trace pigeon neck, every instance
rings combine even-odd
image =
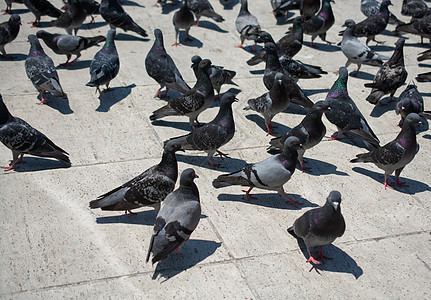
[[[176,158],[175,151],[166,151],[166,149],[163,153],[161,162],[157,165],[157,169],[159,170],[163,170],[169,178],[170,178],[175,181],[177,180],[178,174],[177,160]]]
[[[389,18],[389,11],[387,3],[386,5],[381,5],[380,7],[380,11],[379,9],[378,15],[386,18]]]
[[[389,65],[399,65],[404,66],[404,59],[403,50],[403,46],[397,46],[392,56],[388,62]]]
[[[13,117],[8,110],[3,100],[0,100],[0,125],[2,125],[6,124],[9,120],[13,118]]]
[[[9,20],[8,23],[9,27],[13,30],[11,31],[14,32],[20,29],[18,28],[20,27],[19,23],[13,20]]]
[[[277,54],[271,51],[272,52],[269,52],[267,51],[266,69],[272,70],[277,69],[281,69],[281,65]]]
[[[220,108],[218,113],[214,119],[214,123],[217,123],[222,122],[223,124],[220,125],[228,125],[226,123],[231,120],[233,120],[232,102],[231,104],[231,102],[225,103],[227,102],[223,102],[220,104]]]
[[[302,24],[298,23],[294,23],[293,26],[293,27],[290,33],[291,36],[297,39],[301,39],[302,41],[303,33],[303,29]]]
[[[245,0],[243,0],[241,4],[240,15],[247,14],[249,14],[248,7],[248,2]]]
[[[293,173],[296,167],[296,165],[298,157],[298,153],[296,149],[290,148],[286,148],[288,149],[284,149],[282,153],[279,154],[280,160],[284,167],[289,170]]]
[[[405,146],[405,144],[403,143],[415,141],[413,142],[416,143],[416,126],[413,125],[409,122],[405,121],[403,125],[402,129],[397,138],[398,141]]]
[[[116,48],[114,40],[114,37],[108,34],[105,44],[103,47],[105,49],[115,50]]]
[[[166,51],[164,47],[163,38],[159,37],[156,37],[156,38],[153,45],[151,50],[162,51]]]
[[[32,41],[31,44],[29,55],[30,56],[37,56],[44,52],[39,42],[39,41],[35,40],[37,41]]]
[[[208,91],[211,90],[213,91],[213,88],[212,83],[208,75],[207,76],[207,71],[208,69],[204,68],[206,69],[200,69],[198,74],[199,78],[196,84],[197,89],[201,91],[205,94],[207,94]]]
[[[345,30],[343,35],[343,39],[345,38],[349,38],[355,35],[353,33],[355,29],[355,26],[353,26],[351,27],[346,28],[346,30]]]
[[[333,14],[332,12],[332,8],[329,0],[323,0],[322,7],[319,13],[319,15],[326,19],[331,15]]]
[[[348,96],[347,87],[346,89],[347,81],[347,77],[343,76],[340,76],[331,88],[331,90],[327,96],[327,98],[337,98],[341,96],[347,97]]]
[[[338,208],[336,211],[333,205],[329,202],[327,201],[323,207],[323,210],[326,215],[340,215],[341,213],[341,208],[338,204]]]
[[[183,179],[185,180],[180,179],[180,185],[179,190],[182,194],[186,194],[193,195],[197,196],[199,203],[200,201],[199,196],[199,192],[197,187],[193,180],[190,180],[188,177],[187,179]]]

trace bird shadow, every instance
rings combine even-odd
[[[278,193],[275,192],[271,193],[262,193],[256,194],[254,193],[250,194],[256,199],[248,199],[245,193],[240,195],[228,194],[221,193],[217,197],[219,201],[226,201],[241,202],[246,203],[252,205],[256,205],[271,208],[287,210],[300,210],[305,207],[318,207],[318,205],[309,201],[301,196],[297,194],[285,194],[293,200],[300,202],[301,204],[296,207],[291,203],[285,199],[281,197]]]
[[[178,129],[184,130],[185,131],[190,132],[192,129],[189,123],[187,122],[177,122],[161,120],[160,119],[158,120],[152,121],[152,125],[154,126],[171,127]]]
[[[389,100],[389,97],[384,97],[386,98],[382,98],[379,102],[383,104],[384,105],[375,105],[373,109],[370,114],[370,116],[377,118],[381,116],[387,112],[391,110],[395,110],[396,104],[396,102],[391,102],[389,103],[385,100]],[[381,101],[384,100],[386,101]]]
[[[368,46],[374,51],[381,52],[385,52],[385,51],[389,52],[390,51],[394,51],[395,48],[390,46],[379,44],[372,46]]]
[[[356,71],[351,71],[349,75],[354,78],[362,79],[363,80],[372,81],[374,79],[374,75],[366,72],[360,71],[357,75]]]
[[[307,113],[308,112],[307,109],[297,104],[291,103],[290,102],[288,108],[283,111],[283,113],[287,113],[299,115],[304,115],[304,117]]]
[[[99,22],[87,23],[82,25],[80,29],[84,30],[88,30],[100,28],[108,24],[107,23],[106,21],[101,21]]]
[[[12,14],[24,14],[30,12],[28,9],[13,9],[12,12]]]
[[[261,116],[254,114],[250,114],[244,117],[248,118],[247,119],[255,123],[265,132],[267,132],[267,128],[266,127],[264,118],[261,117]],[[288,127],[282,124],[278,123],[272,121],[271,124],[274,127],[276,127],[276,131],[275,129],[274,132],[277,136],[277,133],[283,133],[288,132],[291,128]]]
[[[431,191],[431,187],[426,184],[422,182],[407,178],[403,177],[399,180],[403,182],[408,185],[406,186],[399,187],[394,183],[393,176],[389,176],[392,178],[388,178],[388,181],[394,189],[399,192],[412,195],[421,192],[427,191]],[[352,170],[357,173],[367,176],[382,184],[383,186],[384,181],[384,177],[383,173],[378,173],[359,167],[353,167]]]
[[[53,27],[49,24],[51,23],[46,21],[44,22],[40,22],[40,26],[36,27],[31,26],[31,28],[44,28]]]
[[[330,163],[306,157],[307,158],[304,158],[305,167],[311,168],[309,169],[311,170],[306,172],[306,173],[313,176],[327,175],[334,174],[332,175],[345,176],[349,176],[346,172],[337,171],[337,166],[334,165]],[[301,169],[301,168],[298,163],[298,169],[302,170]]]
[[[134,87],[136,87],[136,83],[135,85],[134,83],[127,86],[124,86],[111,88],[110,87],[111,91],[101,92],[99,96],[100,103],[98,108],[96,108],[96,111],[101,112],[108,112],[112,106],[126,98],[131,92]]]
[[[363,275],[363,270],[358,265],[354,259],[341,249],[331,244],[324,247],[325,251],[325,255],[332,258],[326,260],[321,264],[312,264],[312,268],[310,269],[310,273],[314,268],[320,274],[318,271],[326,271],[340,273],[346,273],[351,274],[357,279]],[[305,244],[302,239],[297,239],[297,242],[300,249],[305,258],[308,259],[309,255]]]
[[[343,135],[340,137],[336,139],[336,141],[365,149],[369,151],[370,150],[367,146],[364,141],[348,134],[347,135]],[[338,133],[339,132],[334,132],[332,135],[332,137],[336,136]],[[335,142],[335,141],[331,141],[331,142]]]
[[[91,61],[92,60],[78,60],[78,61],[70,65],[66,66],[59,65],[56,67],[57,69],[74,70],[85,69],[90,67]]]
[[[308,89],[304,90],[304,93],[308,96],[315,95],[313,94],[327,93],[331,90],[327,88],[324,89]]]
[[[142,41],[146,42],[151,40],[148,38],[142,38],[141,36],[137,36],[130,34],[124,33],[120,33],[116,35],[115,40],[124,41]]]
[[[57,160],[53,159],[49,159],[37,157],[26,157],[28,156],[24,157],[24,163],[21,163],[15,166],[15,172],[32,172],[50,170],[56,169],[69,168],[70,166],[63,163]]]
[[[287,16],[275,17],[276,21],[276,25],[285,25],[293,23],[294,18],[291,18],[295,15],[293,14],[295,13],[289,12]]]
[[[216,164],[220,164],[219,168],[214,168],[209,162],[208,158],[203,152],[203,155],[183,155],[177,153],[177,160],[184,163],[216,171],[223,172],[232,172],[243,168],[246,163],[244,160],[230,157],[221,159],[215,155],[212,160]]]
[[[430,68],[431,66],[431,64],[419,63],[418,66],[421,67],[425,67]]]
[[[11,53],[7,54],[14,58],[13,59],[9,59],[4,57],[0,55],[0,61],[5,61],[5,62],[9,61],[11,62],[18,61],[22,61],[26,60],[27,56],[28,55],[20,54],[21,53],[15,54],[9,54]]]
[[[158,263],[152,277],[153,280],[157,279],[160,274],[160,278],[164,278],[163,282],[168,280],[184,271],[188,270],[212,255],[216,252],[216,250],[223,244],[220,242],[205,240],[201,240],[191,239],[186,242],[181,248],[180,252],[169,255],[166,259]]]
[[[157,214],[156,214],[155,210],[151,208],[152,209],[138,212],[134,211],[135,214],[124,214],[118,215],[111,216],[97,217],[95,222],[98,224],[112,224],[117,223],[137,225],[144,225],[153,226],[155,222]]]
[[[135,6],[145,8],[145,6],[138,3],[134,1],[128,0],[121,0],[121,5],[124,6]]]
[[[263,46],[257,45],[256,46],[256,52],[255,49],[255,45],[250,45],[242,47],[243,50],[253,55],[255,55],[259,53],[263,48]],[[264,71],[263,69],[262,71]],[[262,72],[261,74],[263,74]]]
[[[54,95],[45,93],[45,96],[47,99],[46,105],[56,110],[65,115],[70,114],[74,112],[71,108],[69,103],[69,99],[68,97],[64,98],[55,97]],[[37,97],[40,101],[41,100],[40,95]]]
[[[181,4],[180,2],[174,2],[176,3],[171,3],[168,5],[162,5],[162,12],[160,13],[164,14],[168,14],[173,11],[181,7],[180,3]]]
[[[226,3],[226,4],[221,1],[220,2],[222,5],[224,10],[232,10],[239,2],[239,0],[234,0],[228,3]]]
[[[431,135],[427,134],[423,135],[423,138],[431,140]]]
[[[411,47],[415,47],[425,49],[429,49],[429,44],[421,44],[420,41],[420,37],[419,40],[417,43],[405,43],[405,46]]]
[[[334,52],[341,51],[341,48],[337,46],[333,45],[330,45],[325,43],[321,43],[313,42],[314,47],[311,47],[311,43],[309,42],[303,42],[303,45],[319,50],[326,52]]]
[[[262,70],[249,70],[250,73],[254,75],[263,75],[264,73],[264,69],[260,69]]]
[[[223,33],[227,33],[230,31],[227,31],[221,28],[216,24],[212,22],[204,20],[200,20],[199,23],[199,27],[212,30]]]
[[[192,47],[202,48],[203,47],[203,43],[198,39],[195,37],[191,35],[188,36],[191,38],[191,42],[190,40],[186,40],[186,35],[185,31],[180,31],[179,36],[179,40],[181,45]]]

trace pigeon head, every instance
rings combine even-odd
[[[327,98],[336,98],[349,95],[348,94],[347,87],[348,73],[347,68],[343,67],[340,67],[339,72],[339,76],[331,88],[330,92],[328,93]]]
[[[159,28],[155,28],[154,31],[155,39],[153,47],[154,49],[154,47],[163,49],[164,47],[163,36],[162,32]]]
[[[9,23],[16,24],[22,25],[21,24],[21,19],[19,15],[14,14],[12,15],[11,16],[9,20]]]
[[[355,21],[351,19],[347,19],[343,25],[341,26],[343,27],[352,28],[356,26],[356,25]]]
[[[388,6],[393,5],[390,0],[386,0],[382,1],[380,8],[380,11],[384,11],[383,10],[388,8]]]
[[[318,111],[323,113],[325,111],[331,110],[328,102],[322,100],[315,103],[312,108],[313,111]]]
[[[328,197],[327,196],[327,200],[326,204],[332,206],[336,212],[337,211],[340,209],[341,199],[341,193],[338,191],[331,191]]]
[[[297,149],[302,149],[302,144],[300,140],[295,136],[290,136],[285,140],[284,145],[284,150],[290,149],[299,150]]]
[[[268,53],[274,53],[272,54],[276,53],[277,49],[275,44],[271,42],[266,42],[264,48],[264,50]]]
[[[255,41],[258,43],[260,43],[273,42],[274,44],[274,41],[271,35],[267,32],[264,31],[260,33],[258,37],[257,37]]]
[[[222,96],[221,100],[220,105],[224,105],[226,104],[230,105],[235,102],[238,102],[238,99],[236,98],[236,94],[235,94],[231,92],[227,92]]]
[[[38,32],[37,30],[36,36],[39,38],[44,39],[42,40],[48,39],[48,38],[53,36],[52,34],[44,30],[39,30]]]
[[[196,55],[194,55],[191,59],[192,64],[191,67],[193,68],[197,67],[202,60],[202,58],[200,56]]]
[[[185,151],[182,147],[181,143],[179,141],[171,140],[173,141],[168,141],[164,148],[164,151],[170,152],[174,152],[181,151],[185,152]]]
[[[248,10],[248,1],[246,0],[240,0],[241,4],[240,13],[243,12],[248,12],[246,13],[250,12]]]
[[[406,125],[403,126],[411,126],[415,127],[421,125],[421,118],[418,114],[414,113],[409,113],[405,119],[404,124],[408,124]]]
[[[43,53],[43,49],[38,39],[35,35],[32,34],[28,36],[28,40],[31,45],[29,55],[32,56],[39,55],[42,51]]]
[[[283,80],[284,74],[280,72],[276,73],[276,74],[274,78],[275,81],[281,81]]]
[[[209,59],[203,59],[199,64],[199,70],[201,71],[205,71],[206,73],[206,69],[207,70],[211,67],[212,63]]]
[[[182,172],[180,179],[180,185],[183,186],[190,186],[195,178],[199,178],[194,169],[190,168],[188,168]]]
[[[300,16],[299,16],[294,19],[293,24],[294,26],[297,25],[304,23],[305,19],[304,17]]]

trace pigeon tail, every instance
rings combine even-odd
[[[218,176],[217,178],[213,180],[212,184],[214,188],[220,188],[229,186],[233,185],[252,186],[248,180],[244,178],[239,175],[234,175],[243,171],[241,170],[235,172],[223,175]]]
[[[128,189],[125,187],[121,186],[105,194],[98,197],[98,199],[94,200],[89,203],[89,207],[92,209],[98,208],[102,208],[102,210],[111,210],[108,208],[113,206],[122,200],[124,196]]]
[[[153,114],[149,117],[151,121],[153,121],[161,118],[167,116],[178,115],[178,112],[172,108],[168,105],[165,106],[153,112]]]
[[[226,20],[220,15],[215,12],[216,11],[210,10],[206,10],[201,13],[202,16],[205,16],[212,19],[217,22],[222,22]]]
[[[144,37],[147,37],[148,35],[144,29],[134,22],[130,23],[132,24],[126,26],[123,28],[122,29],[126,30],[125,31],[129,30],[134,32]]]
[[[377,104],[378,102],[385,93],[384,92],[377,89],[376,90],[372,90],[370,94],[366,99],[369,102],[373,104]],[[366,87],[372,87],[373,84],[372,83],[370,84],[365,84]]]

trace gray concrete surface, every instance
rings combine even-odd
[[[24,62],[29,49],[27,35],[38,31],[26,23],[34,18],[22,5],[13,4],[22,17],[23,25],[17,39],[5,49],[18,58],[13,61],[0,60],[0,90],[11,112],[29,122],[70,153],[72,167],[65,169],[55,160],[30,157],[16,171],[0,172],[0,299],[59,299],[63,298],[96,299],[277,299],[296,298],[429,299],[431,276],[430,231],[431,201],[430,133],[424,129],[417,135],[421,150],[400,176],[410,187],[384,190],[382,171],[371,164],[350,164],[349,159],[366,150],[356,146],[348,139],[343,142],[326,140],[306,153],[312,173],[297,171],[284,188],[289,196],[306,204],[297,209],[286,203],[274,192],[256,190],[257,200],[246,201],[239,186],[216,190],[211,185],[212,179],[222,173],[240,168],[247,162],[255,162],[268,157],[265,149],[269,140],[265,133],[263,119],[252,112],[243,110],[247,100],[265,93],[261,71],[265,65],[250,67],[244,63],[252,54],[234,47],[240,40],[234,24],[240,5],[226,11],[216,0],[210,2],[227,21],[219,23],[203,18],[201,28],[192,28],[190,34],[196,39],[193,43],[175,47],[170,46],[174,41],[172,13],[166,14],[150,0],[135,2],[125,0],[125,10],[150,33],[149,40],[143,41],[135,34],[125,34],[120,30],[116,41],[121,63],[119,76],[110,83],[114,91],[97,96],[93,88],[85,87],[89,79],[88,66],[98,46],[82,53],[81,61],[70,67],[58,69],[62,85],[69,97],[68,101],[51,98],[49,105],[37,105],[37,92],[25,75]],[[222,162],[224,168],[216,170],[209,168],[205,153],[189,152],[179,155],[179,171],[192,165],[200,177],[196,182],[200,190],[203,215],[200,224],[180,253],[172,255],[157,267],[144,263],[156,212],[141,208],[136,216],[88,209],[89,201],[130,179],[159,161],[164,139],[186,133],[189,129],[187,118],[173,117],[151,124],[148,118],[152,111],[164,105],[166,101],[153,98],[158,86],[146,73],[143,61],[153,42],[153,30],[158,27],[164,31],[166,48],[191,86],[195,83],[190,64],[191,55],[197,54],[238,73],[235,79],[242,91],[234,108],[236,133],[232,141],[223,148],[232,157]],[[346,234],[324,249],[326,254],[334,258],[318,267],[320,275],[305,262],[308,256],[285,230],[295,219],[311,207],[323,204],[328,193],[334,189],[341,191],[343,198],[342,209],[347,225]],[[385,108],[374,107],[365,101],[368,91],[363,84],[372,80],[377,68],[365,67],[358,78],[349,77],[348,90],[383,144],[392,140],[399,131],[393,104]],[[330,74],[315,80],[301,80],[300,84],[314,101],[323,99],[336,78],[333,72],[346,62],[338,47],[325,45],[318,40],[319,50],[308,47],[310,36],[305,36],[306,43],[296,58],[308,63],[320,65]],[[279,39],[290,25],[276,25],[268,0],[250,0],[250,11],[258,17],[263,28]],[[338,32],[346,17],[362,21],[358,0],[347,0],[333,4],[337,22],[328,33],[328,41],[339,41]],[[416,55],[427,48],[418,45],[419,37],[410,36],[406,43],[405,54],[409,82],[419,73],[428,71],[426,67],[418,67]],[[279,133],[293,127],[303,118],[304,110],[293,106],[274,118]],[[105,35],[109,29],[98,15],[90,30],[86,25],[79,33],[84,36]],[[387,43],[373,48],[390,57],[396,39],[387,32],[378,38]],[[425,108],[430,110],[430,84],[419,83],[418,87],[425,97]],[[0,165],[6,165],[13,155],[6,147],[0,146]],[[209,122],[219,110],[216,105],[201,114],[200,121]],[[65,61],[65,57],[56,55],[42,44],[57,65]],[[399,15],[401,1],[395,1],[391,10]],[[337,129],[325,119],[329,135]],[[51,32],[64,32],[56,28],[47,28]],[[8,16],[0,15],[0,22],[7,20]],[[44,26],[51,18],[42,17]]]

